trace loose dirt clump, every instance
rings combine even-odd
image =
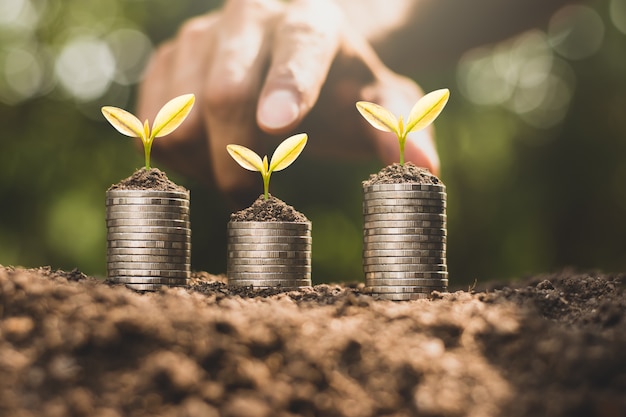
[[[267,200],[261,194],[250,207],[231,214],[230,220],[235,222],[248,221],[273,222],[277,221],[292,222],[307,222],[308,220],[305,215],[297,211],[296,209],[270,194]]]
[[[169,179],[166,174],[157,168],[152,168],[148,170],[144,168],[140,168],[129,177],[116,184],[114,184],[107,190],[145,190],[168,191],[186,192],[187,190],[183,187],[176,184]]]
[[[384,168],[382,170],[375,174],[370,175],[369,179],[363,182],[363,186],[368,186],[376,184],[389,184],[406,183],[429,184],[441,184],[441,180],[424,168],[418,167],[410,162],[408,162],[403,165],[395,163]]]
[[[187,288],[175,288],[142,294],[74,272],[0,268],[0,416],[227,416],[231,417],[346,416],[621,416],[626,414],[626,318],[622,276],[562,272],[473,292],[434,293],[431,299],[402,302],[378,301],[364,293],[363,284],[324,284],[300,291],[228,289],[224,277],[197,272]]]

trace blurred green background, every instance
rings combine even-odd
[[[626,270],[626,0],[593,1],[555,14],[549,24],[500,43],[467,52],[455,67],[412,75],[426,91],[446,86],[452,90],[452,100],[436,124],[438,145],[442,162],[442,179],[448,186],[449,243],[448,256],[451,283],[457,285],[551,271],[568,266],[609,272]],[[208,11],[221,1],[163,0],[3,0],[0,11],[0,264],[32,267],[45,265],[103,276],[105,271],[104,191],[142,165],[142,156],[102,118],[99,109],[103,104],[133,109],[134,91],[152,47],[172,36],[186,18]],[[307,215],[313,221],[313,276],[315,282],[361,281],[361,180],[383,167],[377,160],[345,163],[307,159],[305,154],[285,175],[277,174],[272,183],[273,192]],[[219,273],[225,272],[225,226],[232,208],[216,193],[168,171],[169,177],[192,190],[193,269]]]

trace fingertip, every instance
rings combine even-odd
[[[261,97],[257,111],[257,121],[260,128],[270,133],[277,133],[289,129],[300,119],[301,109],[298,97],[294,92],[288,89],[277,89],[270,92]]]

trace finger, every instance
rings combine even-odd
[[[333,2],[324,0],[302,0],[291,3],[282,20],[278,22],[272,46],[272,62],[260,97],[256,116],[259,127],[269,133],[283,133],[295,127],[315,104],[338,49],[341,24],[343,19],[340,10]]]
[[[216,31],[216,44],[212,62],[204,88],[206,100],[204,109],[206,116],[205,123],[211,139],[209,145],[214,173],[218,187],[227,193],[244,187],[254,179],[248,172],[244,172],[226,153],[226,144],[234,143],[255,149],[254,140],[259,134],[254,118],[256,102],[268,60],[268,46],[273,22],[283,8],[283,4],[275,1],[259,0],[229,0],[223,8],[220,21]]]

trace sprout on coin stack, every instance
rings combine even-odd
[[[144,146],[145,167],[138,170],[130,177],[111,186],[106,193],[107,257],[107,273],[110,280],[117,283],[122,283],[135,290],[146,291],[156,290],[163,286],[185,286],[190,274],[191,233],[189,219],[189,191],[169,180],[163,171],[150,167],[150,154],[153,141],[174,131],[186,118],[192,109],[195,98],[192,93],[173,98],[159,110],[151,127],[147,119],[142,125],[138,118],[123,109],[109,106],[102,107],[102,113],[115,129],[127,136],[140,138]]]
[[[363,204],[364,226],[363,265],[367,290],[379,298],[397,301],[427,298],[433,290],[445,291],[447,287],[448,277],[446,258],[446,187],[438,178],[427,170],[404,161],[404,149],[408,134],[426,128],[438,117],[449,99],[449,89],[440,89],[425,95],[413,107],[405,124],[402,116],[397,118],[388,110],[377,104],[366,102],[357,102],[357,109],[370,124],[379,130],[394,133],[398,139],[400,151],[400,163],[386,167],[363,182],[364,198]]]
[[[231,144],[227,146],[227,151],[239,165],[248,170],[260,172],[263,178],[264,192],[250,207],[232,214],[228,223],[227,274],[229,285],[236,286],[252,286],[256,288],[278,288],[289,290],[311,285],[311,222],[301,213],[269,193],[269,182],[272,173],[286,168],[294,162],[305,147],[307,140],[307,134],[297,134],[286,139],[278,146],[269,160],[266,155],[263,159],[253,151],[243,146]]]

